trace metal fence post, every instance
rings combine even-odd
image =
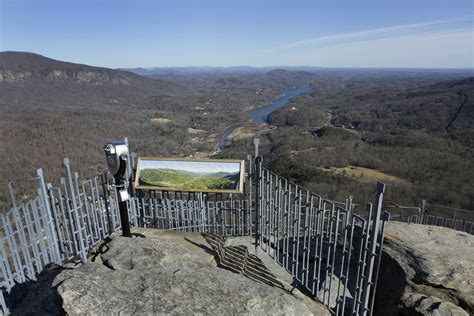
[[[380,268],[383,249],[383,244],[385,228],[386,224],[389,222],[390,218],[390,213],[386,212],[384,212],[383,217],[383,221],[381,229],[379,242],[380,246],[379,248],[375,274],[374,283],[374,289],[371,294],[370,307],[371,314],[373,311],[375,300],[375,293],[377,286],[378,279]]]
[[[259,146],[260,140],[257,136],[253,141],[255,149],[255,186],[256,190],[255,205],[255,254],[258,255],[258,248],[260,235],[259,226],[260,207],[261,193],[261,165],[262,159],[259,155]]]
[[[371,293],[371,291],[375,290],[373,278],[373,275],[375,263],[375,258],[377,255],[376,251],[380,225],[380,218],[382,210],[383,196],[385,189],[385,184],[377,181],[377,189],[375,205],[370,222],[372,229],[367,231],[371,231],[369,244],[370,250],[369,257],[369,263],[366,267],[366,280],[363,293],[363,308],[362,315],[372,314],[372,312],[369,308]]]
[[[110,215],[111,207],[111,206],[109,202],[108,187],[107,171],[104,171],[101,176],[102,187],[103,191],[103,196],[106,214],[107,218],[107,222],[109,231],[108,234],[111,235],[114,231],[114,226],[112,222],[111,213]]]
[[[421,215],[421,219],[420,224],[422,224],[426,223],[426,199],[424,199],[422,200]]]
[[[64,164],[68,183],[71,195],[71,200],[73,208],[74,218],[77,227],[79,252],[82,262],[85,263],[87,262],[87,256],[83,238],[81,221],[79,220],[78,209],[78,204],[76,198],[77,198],[75,190],[75,187],[73,183],[71,170],[70,166],[70,162],[68,158],[64,158]]]
[[[457,215],[458,209],[455,209],[454,211],[453,218],[452,227],[450,228],[455,229],[456,229],[456,226],[455,226]]]
[[[40,189],[42,201],[46,212],[48,221],[46,229],[48,233],[51,238],[52,239],[47,242],[52,244],[53,251],[52,255],[56,264],[61,264],[61,258],[58,238],[56,232],[56,227],[54,227],[55,223],[53,219],[52,212],[50,205],[47,191],[43,173],[43,169],[38,169],[37,174],[39,178],[40,185]]]
[[[201,191],[198,196],[199,201],[199,205],[201,218],[201,228],[203,233],[206,233],[206,206],[204,201],[203,194]]]
[[[258,157],[259,155],[259,148],[260,140],[257,136],[256,138],[254,138],[255,155],[255,157]]]
[[[248,201],[247,204],[248,210],[249,211],[244,214],[247,214],[247,220],[243,222],[245,223],[244,226],[248,223],[248,228],[247,226],[246,234],[251,235],[251,231],[252,219],[251,215],[252,213],[252,184],[254,175],[252,173],[252,155],[250,154],[248,155],[247,156],[248,164],[247,168],[248,172],[247,171],[248,176],[247,180],[248,180],[246,184],[244,183],[246,189]],[[244,194],[244,196],[244,201],[246,198]]]
[[[258,253],[258,249],[260,236],[260,226],[259,228],[260,223],[261,209],[260,211],[262,195],[261,180],[262,156],[257,156],[255,159],[255,166],[256,170],[255,175],[256,173],[255,180],[256,191],[255,208],[256,215],[255,220],[255,251],[256,255]]]

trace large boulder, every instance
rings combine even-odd
[[[61,298],[64,311],[69,314],[93,313],[98,315],[105,314],[211,314],[220,315],[235,314],[328,315],[327,310],[317,302],[303,299],[287,290],[270,271],[264,269],[265,273],[255,279],[238,269],[227,269],[218,266],[215,249],[209,244],[209,240],[199,234],[156,230],[139,230],[145,237],[126,238],[115,236],[105,245],[101,255],[96,258],[95,262],[90,262],[77,268],[63,271],[55,278],[58,293]]]
[[[424,225],[389,222],[385,235],[384,247],[378,282],[376,299],[375,314],[392,315],[465,315],[474,314],[474,236],[469,234],[441,227]]]

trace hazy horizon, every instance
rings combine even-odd
[[[303,65],[296,65],[292,66],[288,65],[253,66],[251,65],[211,66],[201,65],[188,65],[166,66],[157,66],[143,67],[139,66],[123,67],[108,67],[101,65],[96,65],[84,63],[73,60],[64,60],[53,58],[49,56],[30,51],[18,51],[9,50],[5,51],[0,51],[0,53],[28,53],[35,54],[62,62],[66,62],[79,64],[83,64],[96,67],[103,67],[113,69],[125,70],[130,69],[142,69],[146,70],[163,69],[192,68],[211,68],[209,69],[221,68],[225,69],[232,68],[243,68],[260,69],[264,70],[269,69],[305,69],[303,68],[312,69],[341,70],[400,70],[415,71],[419,70],[424,71],[430,71],[435,70],[446,71],[467,70],[469,71],[474,70],[474,66],[468,67],[331,67]]]
[[[474,66],[466,67],[348,67],[329,67],[319,66],[297,65],[293,66],[283,65],[257,66],[245,65],[219,66],[212,66],[190,65],[178,65],[176,66],[162,66],[140,67],[141,66],[133,67],[118,67],[113,69],[143,69],[150,70],[154,69],[193,68],[246,68],[265,69],[272,68],[276,69],[281,68],[309,68],[334,69],[334,70],[339,69],[343,70],[345,69],[364,70],[362,69],[375,70],[379,69],[384,70],[473,70]]]

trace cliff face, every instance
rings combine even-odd
[[[44,73],[36,73],[29,71],[23,71],[5,70],[0,70],[0,82],[13,83],[18,83],[36,77],[54,82],[59,82],[66,83],[64,82],[79,83],[87,83],[96,85],[107,84],[122,84],[129,85],[131,80],[124,76],[113,76],[104,72],[100,72],[85,70],[49,70]]]
[[[472,315],[474,311],[474,236],[469,234],[441,227],[412,224],[389,222],[385,237],[384,250],[377,288],[376,307],[375,314],[396,315]]]
[[[134,82],[138,83],[142,81],[146,81],[146,79],[127,72],[100,67],[96,67],[59,61],[31,53],[19,52],[2,52],[0,55],[0,82],[15,83],[19,82],[23,83],[31,80],[38,79],[60,83],[77,82],[75,83],[108,84],[130,84]]]

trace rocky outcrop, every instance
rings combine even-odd
[[[469,234],[441,227],[393,222],[389,222],[385,237],[384,250],[378,282],[375,314],[392,315],[469,315],[474,313],[474,236]]]
[[[253,270],[256,277],[250,277],[240,270],[224,269],[218,266],[216,260],[218,255],[209,238],[198,234],[156,230],[139,230],[146,238],[137,237],[130,239],[117,236],[113,237],[111,242],[103,246],[102,252],[95,261],[83,265],[78,268],[62,271],[54,280],[64,311],[69,314],[79,314],[91,312],[98,315],[122,313],[127,314],[211,314],[222,315],[233,314],[328,315],[327,310],[320,304],[311,300],[304,300],[285,288],[268,269],[263,268]],[[256,266],[262,266],[261,260],[242,250]]]
[[[8,70],[1,70],[0,68],[0,83],[4,82],[8,82],[10,83],[14,82],[21,81],[32,76],[32,72],[28,71],[21,71],[15,72]]]
[[[112,84],[120,84],[129,85],[131,80],[127,76],[113,75],[105,71],[72,70],[50,70],[36,73],[29,71],[23,71],[1,70],[0,68],[0,83],[4,82],[9,83],[21,82],[33,77],[48,81],[53,81],[63,83],[86,83],[95,85]]]

